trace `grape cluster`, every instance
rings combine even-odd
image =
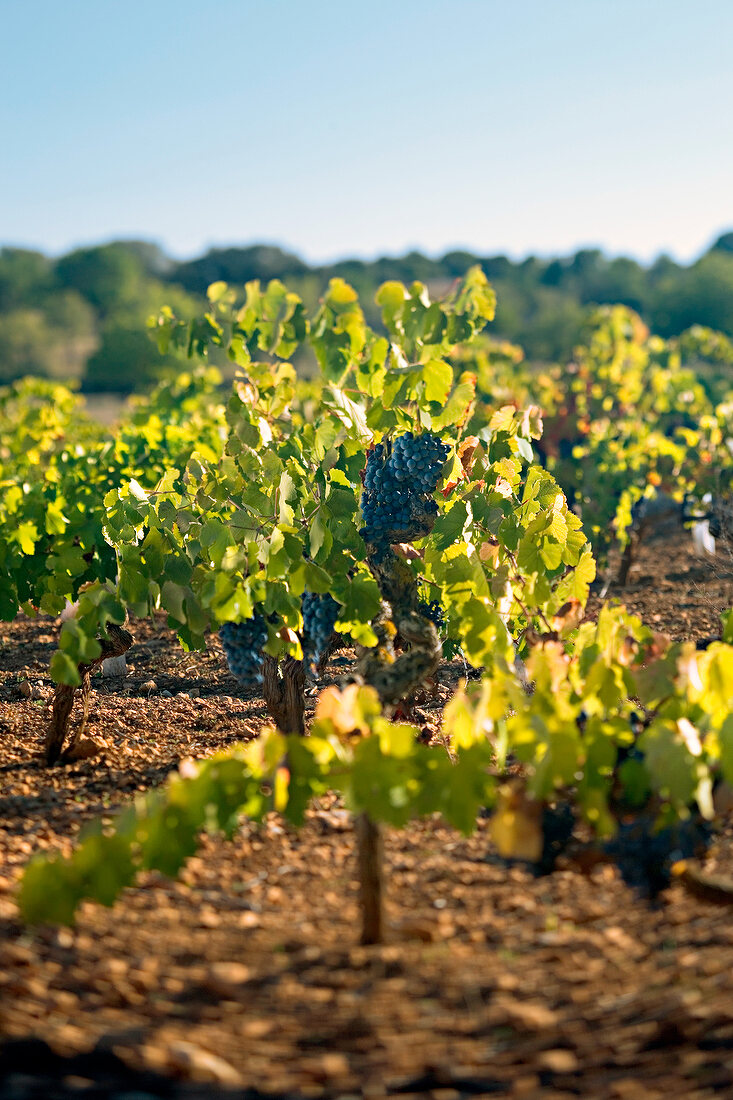
[[[571,841],[575,824],[575,816],[572,806],[564,802],[553,805],[548,805],[543,808],[542,817],[542,824],[543,846],[540,858],[533,868],[533,872],[537,877],[551,873],[555,868],[558,857],[564,853]]]
[[[635,502],[631,509],[632,525],[632,531],[643,531],[646,527],[658,526],[671,517],[684,518],[685,514],[684,505],[665,492],[657,492],[654,496],[641,498]]]
[[[441,603],[437,599],[429,602],[425,601],[420,601],[418,608],[421,614],[428,619],[440,630],[444,624],[444,615]]]
[[[720,498],[712,500],[712,505],[708,517],[709,530],[713,538],[719,539],[724,536],[731,536],[733,533],[733,502],[729,499]]]
[[[263,647],[267,639],[267,626],[263,616],[255,614],[253,618],[239,623],[226,622],[220,627],[219,636],[224,649],[229,670],[241,684],[247,687],[258,686],[262,681]]]
[[[416,436],[409,432],[394,440],[392,447],[380,443],[368,454],[361,505],[365,526],[362,532],[364,538],[378,546],[397,540],[397,536],[409,538],[416,513],[437,514],[437,505],[431,498],[437,486],[441,471],[450,449],[437,437],[429,433]]]
[[[643,815],[633,821],[620,823],[616,836],[604,844],[605,852],[616,864],[624,882],[643,896],[653,898],[670,884],[670,868],[674,862],[695,856],[708,846],[712,831],[708,823],[694,816],[661,829],[656,829],[653,815]]]
[[[709,534],[716,539],[733,533],[733,498],[722,496],[715,496],[711,493],[706,493],[699,501],[689,494],[685,496],[683,503],[682,517],[684,521],[700,524],[707,522]]]
[[[305,593],[302,600],[303,630],[302,646],[305,663],[311,671],[315,670],[328,651],[340,609],[340,605],[328,594],[322,595],[311,593]]]

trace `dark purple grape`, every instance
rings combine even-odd
[[[310,593],[305,593],[302,600],[303,630],[302,644],[304,660],[310,672],[314,672],[330,649],[334,634],[334,627],[341,607],[329,594],[321,595]]]
[[[605,852],[616,864],[624,882],[643,896],[653,898],[670,884],[670,872],[672,864],[679,860],[693,857],[706,848],[709,843],[712,831],[709,823],[695,816],[660,829],[656,828],[653,815],[644,814],[631,821],[621,823],[615,836],[604,844]]]
[[[436,489],[449,449],[439,438],[429,433],[416,436],[409,432],[394,439],[391,450],[380,443],[368,454],[361,503],[364,526],[362,533],[366,540],[376,545],[397,541],[406,541],[423,533],[420,523],[415,521],[416,516],[437,513],[437,504],[431,499]]]
[[[223,646],[229,670],[244,687],[257,687],[262,681],[263,647],[267,639],[267,626],[263,615],[255,614],[252,618],[239,623],[226,622],[219,628],[219,636]]]

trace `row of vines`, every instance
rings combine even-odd
[[[733,350],[723,337],[697,328],[667,343],[648,334],[633,313],[619,307],[594,313],[572,364],[555,368],[525,364],[520,350],[484,335],[496,302],[482,272],[474,268],[441,300],[431,301],[426,286],[386,283],[377,294],[383,327],[369,328],[354,290],[335,279],[314,316],[280,282],[247,284],[243,298],[223,283],[210,287],[208,312],[192,321],[165,310],[151,325],[160,349],[181,348],[202,364],[137,402],[113,436],[88,420],[73,393],[30,380],[0,391],[0,615],[60,613],[71,604],[50,669],[58,687],[45,750],[48,764],[75,758],[79,731],[66,743],[74,692],[88,693],[93,666],[132,645],[129,619],[163,610],[185,648],[203,648],[211,631],[219,629],[232,673],[264,698],[274,726],[254,743],[184,767],[163,789],[138,800],[112,827],[90,829],[70,859],[37,858],[26,871],[19,900],[26,919],[69,921],[85,896],[110,904],[143,868],[176,874],[204,829],[231,833],[243,814],[256,821],[275,809],[297,825],[312,799],[327,790],[340,791],[359,823],[366,939],[380,939],[379,828],[437,812],[466,833],[485,809],[499,853],[546,868],[578,824],[632,884],[652,892],[665,884],[672,863],[695,852],[715,825],[717,789],[733,782],[733,615],[724,616],[720,638],[703,650],[658,636],[619,606],[605,605],[596,622],[584,621],[584,605],[614,542],[629,549],[655,499],[725,540],[733,485]],[[447,752],[421,744],[413,721],[418,693],[428,691],[441,659],[456,657],[473,671],[444,709]],[[354,654],[342,688],[323,690],[307,731],[304,693],[336,645]],[[206,358],[223,350],[240,370],[227,398]],[[297,375],[291,359],[312,367]]]

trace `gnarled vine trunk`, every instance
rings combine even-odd
[[[304,714],[305,710],[305,672],[303,662],[288,656],[280,663],[274,658],[265,653],[263,661],[262,676],[262,694],[270,714],[278,728],[283,734],[297,734],[303,736],[305,732]]]
[[[101,655],[88,664],[80,664],[78,668],[81,679],[81,689],[84,709],[82,721],[75,733],[70,746],[64,751],[63,746],[67,733],[77,687],[60,683],[56,688],[54,696],[51,719],[46,735],[45,744],[46,763],[52,765],[58,761],[65,762],[74,758],[73,753],[83,733],[88,715],[91,687],[91,671],[108,658],[120,656],[128,651],[134,640],[133,635],[123,627],[110,623],[106,629],[106,635],[97,639],[101,647]]]

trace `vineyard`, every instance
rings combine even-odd
[[[727,920],[733,895],[733,351],[728,337],[697,326],[670,340],[652,335],[633,312],[619,305],[591,311],[569,364],[528,363],[519,347],[490,336],[496,296],[478,267],[434,301],[423,284],[384,283],[375,298],[382,322],[369,326],[354,289],[335,278],[314,313],[282,283],[210,286],[206,313],[192,318],[165,308],[149,325],[161,353],[188,356],[190,369],[135,400],[114,431],[94,423],[73,391],[30,378],[0,389],[0,1037],[0,1071],[15,1076],[18,1097],[47,1096],[51,1076],[86,1081],[85,1095],[198,1095],[196,1082],[263,1095],[462,1095],[711,1096],[733,1088],[733,1018],[726,988],[733,952]],[[229,389],[209,361],[225,355],[238,369]]]

